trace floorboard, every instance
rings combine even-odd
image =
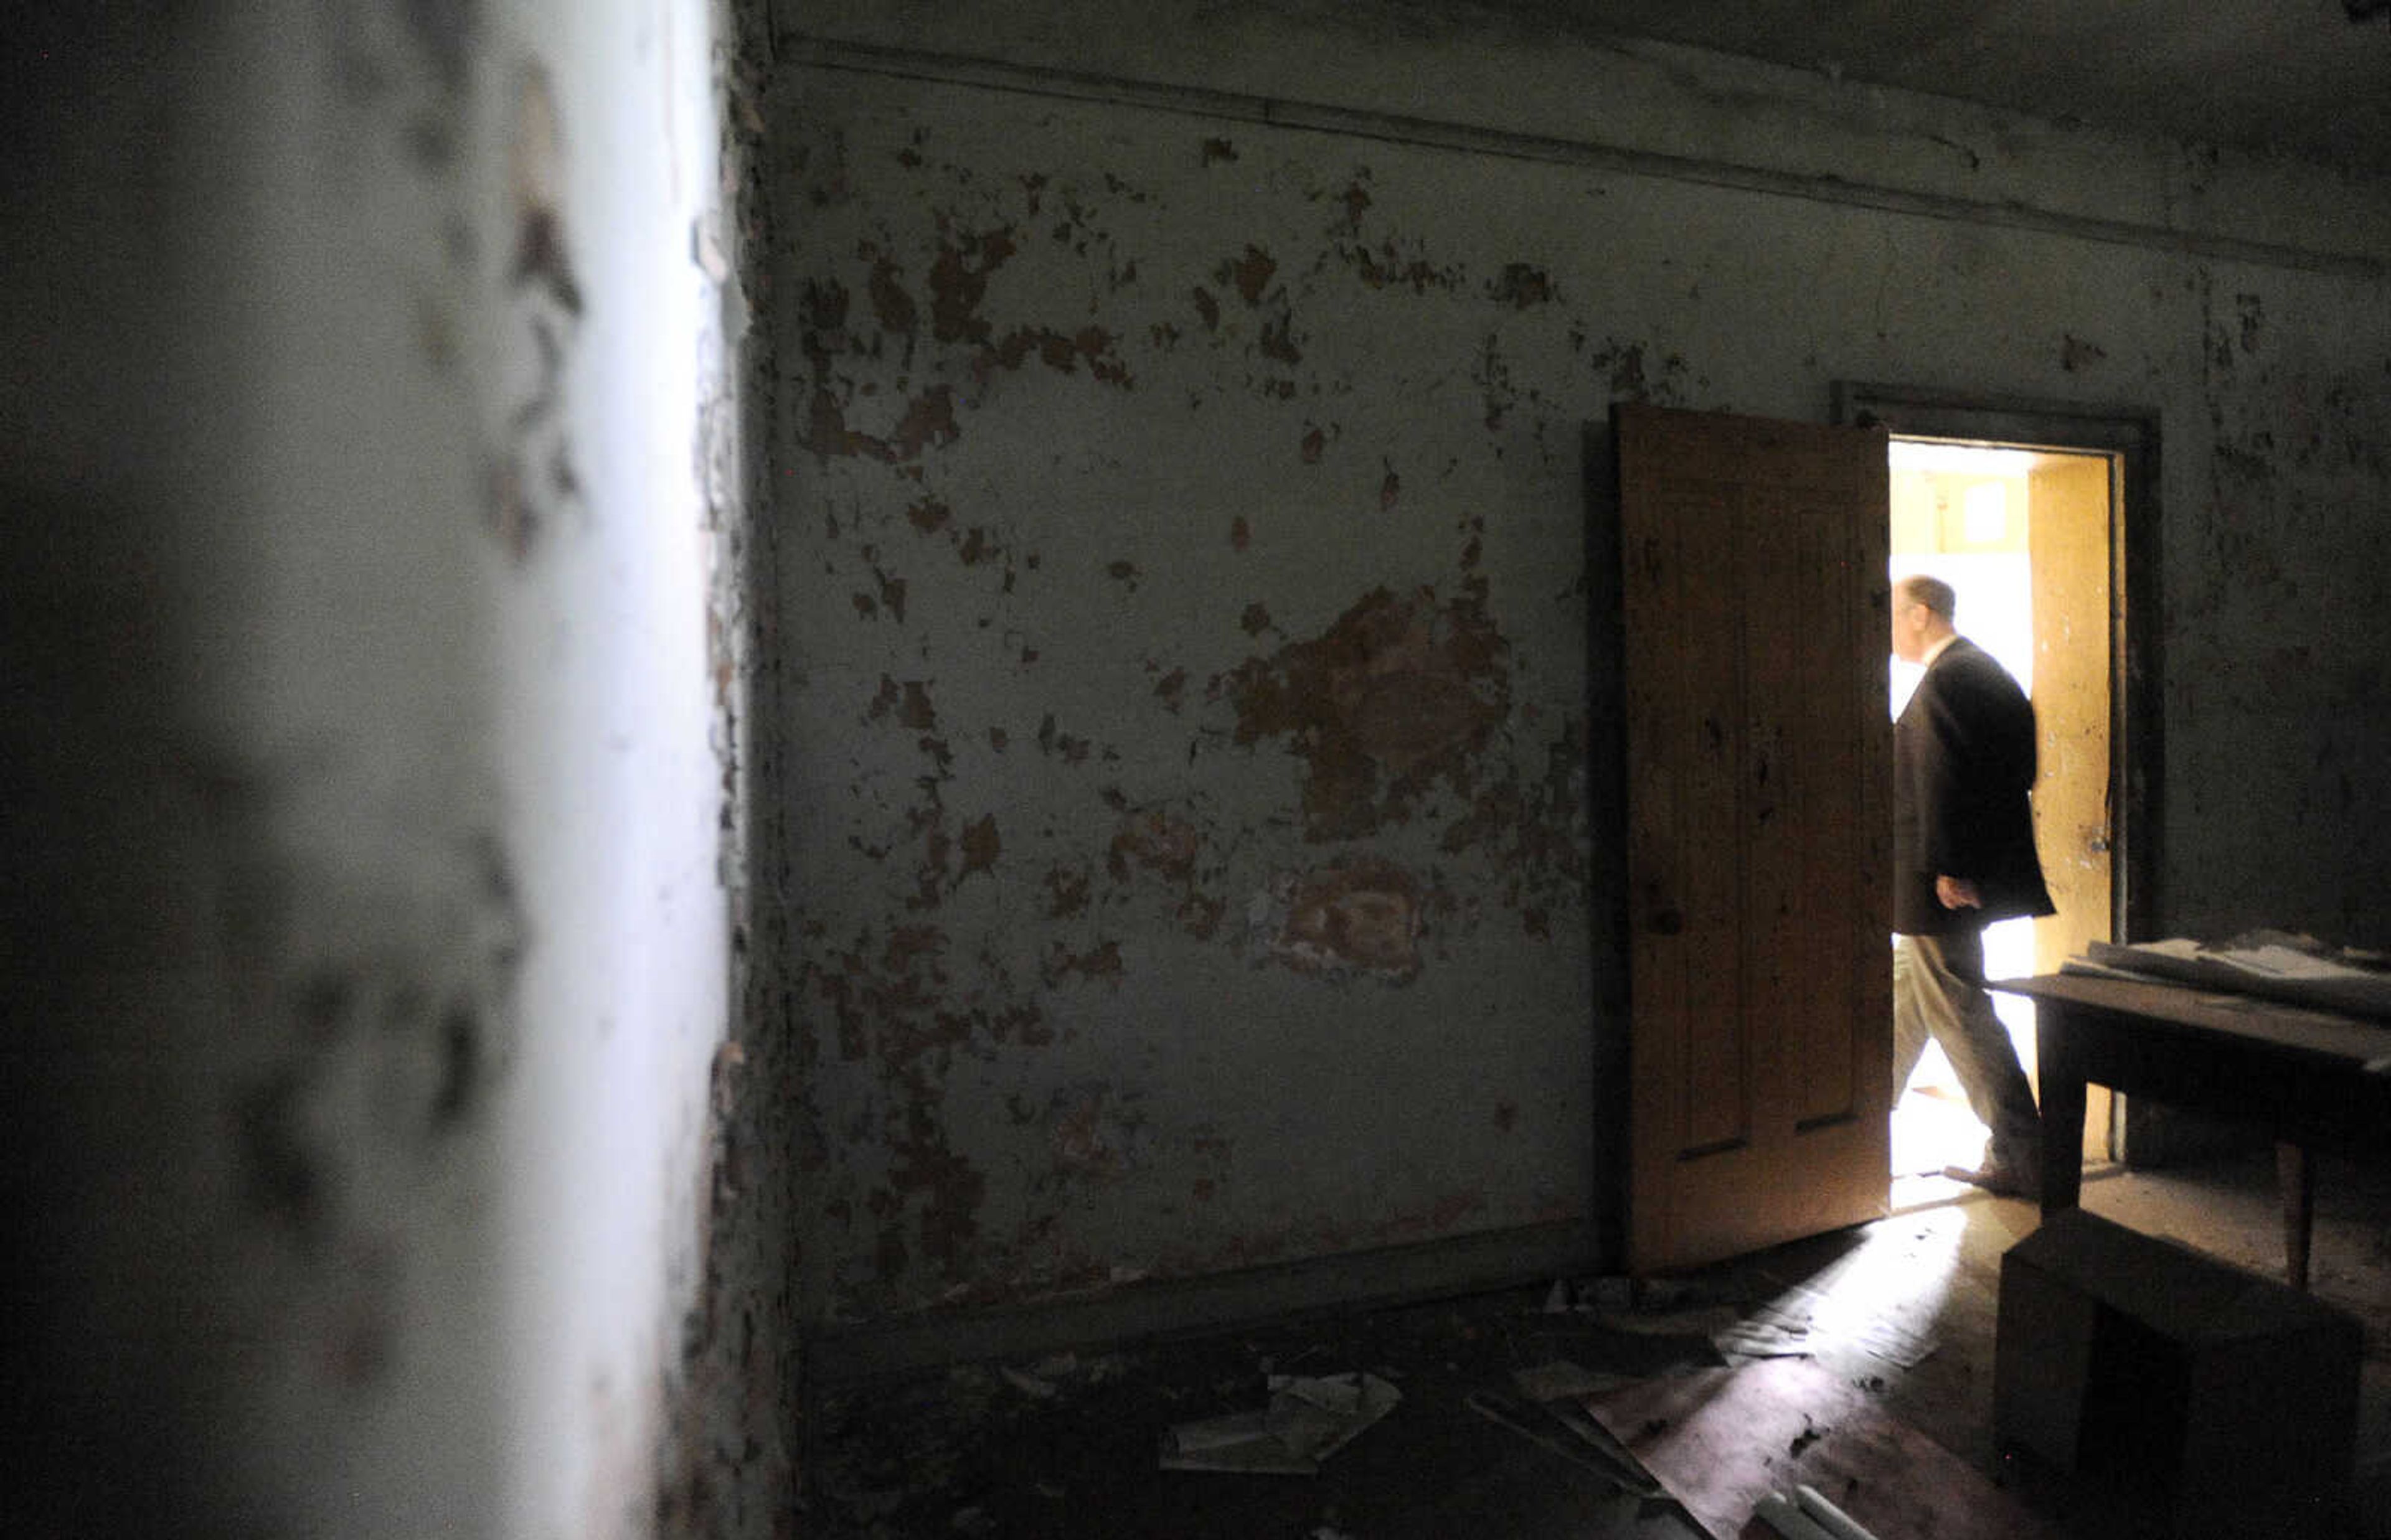
[[[1780,1360],[1845,1389],[1846,1418],[1928,1444],[2072,1540],[2109,1539],[2115,1518],[2097,1498],[1996,1448],[1990,1420],[1999,1256],[2038,1223],[2028,1202],[1968,1195],[1650,1286],[1632,1302],[1589,1279],[1559,1280],[1568,1308],[1557,1311],[1554,1281],[1391,1309],[1314,1312],[1241,1328],[1085,1346],[1032,1361],[970,1364],[847,1388],[808,1407],[807,1480],[795,1533],[840,1540],[963,1535],[1396,1540],[1483,1534],[1524,1540],[1691,1540],[1704,1532],[1684,1506],[1620,1490],[1582,1432],[1555,1412],[1537,1423],[1532,1391],[1573,1383],[1582,1393]],[[2366,1540],[2391,1539],[2391,1174],[2328,1159],[2317,1171],[2313,1290],[2359,1317],[2366,1333],[2357,1500]],[[1265,1407],[1269,1375],[1376,1374],[1400,1389],[1402,1403],[1305,1476],[1159,1469],[1160,1441],[1175,1425]],[[2279,1277],[2282,1241],[2269,1151],[2178,1171],[2105,1174],[2086,1182],[2086,1209]]]

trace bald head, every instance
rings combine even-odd
[[[1949,584],[1929,575],[1914,574],[1898,579],[1893,585],[1891,622],[1892,650],[1902,661],[1922,662],[1928,650],[1943,638],[1953,634],[1957,595]]]

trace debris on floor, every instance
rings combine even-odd
[[[1192,1330],[828,1384],[807,1404],[802,1533],[810,1540],[951,1540],[971,1534],[1088,1540],[1165,1534],[1186,1540],[1428,1540],[1480,1533],[1527,1540],[1784,1540],[1756,1509],[1773,1495],[1825,1528],[1798,1490],[1806,1484],[1880,1538],[2001,1539],[2126,1534],[2131,1517],[2091,1505],[2084,1487],[1997,1445],[1991,1400],[2000,1261],[2037,1222],[2023,1205],[1967,1204],[1905,1214],[1851,1234],[1816,1238],[1675,1280],[1543,1277],[1503,1290]],[[1156,1469],[1165,1430],[1204,1426],[1227,1411],[1261,1415],[1273,1375],[1336,1379],[1338,1369],[1363,1369],[1401,1391],[1400,1407],[1301,1480]],[[2138,1229],[2212,1238],[2217,1251],[2263,1266],[2280,1256],[2281,1212],[2272,1149],[2236,1158],[2228,1180],[2119,1173],[2086,1189]],[[2319,1290],[2348,1273],[2342,1301],[2367,1311],[2366,1429],[2381,1430],[2391,1340],[2391,1245],[2381,1235],[2391,1176],[2346,1161],[2320,1187],[2320,1222],[2340,1215],[2340,1243]],[[2363,1523],[2346,1534],[2391,1540],[2391,1460],[2376,1439],[2361,1465]],[[1725,1345],[1806,1344],[1813,1356],[1751,1358],[1713,1340],[1731,1327]]]
[[[1589,1395],[1628,1382],[1635,1377],[1606,1370],[1591,1370],[1565,1358],[1513,1370],[1513,1381],[1522,1394],[1538,1403],[1557,1402],[1569,1397]]]
[[[1839,1507],[1812,1486],[1802,1482],[1796,1485],[1790,1500],[1833,1540],[1875,1540],[1875,1536]]]
[[[1753,1524],[1746,1527],[1747,1535],[1755,1527],[1764,1528],[1766,1534],[1779,1540],[1833,1540],[1832,1536],[1780,1494],[1770,1494],[1760,1500],[1754,1510]]]
[[[1754,1510],[1754,1519],[1780,1540],[1838,1540],[1835,1536],[1796,1504],[1780,1494],[1772,1493],[1761,1498]]]
[[[1764,1302],[1723,1299],[1682,1281],[1604,1277],[1579,1283],[1556,1279],[1546,1293],[1544,1314],[1590,1318],[1617,1332],[1643,1336],[1705,1336],[1725,1362],[1816,1356],[1823,1351],[1852,1348],[1904,1368],[1915,1367],[1936,1350],[1932,1335],[1903,1327],[1872,1294],[1849,1298],[1800,1284],[1788,1284]]]
[[[1754,1316],[1738,1321],[1712,1334],[1712,1342],[1724,1355],[1745,1360],[1781,1357],[1810,1357],[1815,1355],[1807,1322],[1792,1319]]]
[[[1474,1414],[1519,1434],[1560,1457],[1596,1471],[1619,1490],[1646,1499],[1665,1496],[1663,1488],[1610,1433],[1582,1408],[1565,1397],[1547,1401],[1523,1400],[1487,1391],[1468,1394],[1465,1403]]]
[[[1712,1536],[1739,1535],[1765,1500],[1790,1481],[1829,1495],[1838,1509],[1897,1534],[1933,1534],[1944,1540],[2022,1540],[2049,1534],[2045,1526],[1965,1461],[1876,1408],[1866,1387],[1809,1361],[1775,1359],[1653,1380],[1587,1397],[1584,1405]]]
[[[1000,1372],[1004,1380],[1017,1390],[1036,1399],[1045,1400],[1053,1398],[1059,1392],[1052,1380],[1042,1379],[1033,1374],[1009,1367],[1001,1367]]]
[[[1325,1459],[1394,1408],[1402,1397],[1393,1385],[1371,1373],[1351,1372],[1326,1376],[1302,1377],[1273,1375],[1268,1379],[1269,1404],[1261,1409],[1181,1423],[1164,1431],[1158,1462],[1162,1469],[1315,1475]]]
[[[1666,1329],[1648,1322],[1633,1324],[1600,1314],[1581,1312],[1564,1315],[1544,1315],[1524,1318],[1505,1330],[1512,1367],[1533,1367],[1559,1363],[1591,1367],[1609,1384],[1726,1364],[1710,1335],[1722,1322],[1700,1322],[1692,1328]],[[1545,1400],[1535,1387],[1522,1387],[1523,1392]]]
[[[1810,1485],[1798,1483],[1791,1494],[1773,1493],[1762,1498],[1754,1510],[1754,1518],[1783,1540],[1878,1540],[1875,1535]]]

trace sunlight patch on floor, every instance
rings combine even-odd
[[[1894,1176],[1940,1172],[1946,1165],[1976,1166],[1981,1161],[1988,1132],[1972,1115],[1962,1093],[1955,1087],[1937,1084],[1916,1084],[1896,1105],[1892,1119],[1891,1156],[1892,1173]]]
[[[1935,1322],[1960,1265],[1968,1219],[1958,1209],[1947,1206],[1893,1217],[1869,1226],[1865,1241],[1815,1274],[1800,1279],[1777,1279],[1783,1291],[1754,1314],[1759,1317],[1801,1321],[1812,1354],[1832,1362],[1846,1349],[1907,1369],[1935,1351]]]
[[[1930,1056],[1895,1106],[1891,1121],[1891,1210],[1896,1214],[1962,1197],[1978,1189],[1943,1175],[1945,1166],[1975,1167],[1981,1163],[1988,1136],[1969,1110],[1962,1091],[1932,1073],[1941,1050],[1930,1047]]]

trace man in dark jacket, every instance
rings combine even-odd
[[[1947,583],[1912,575],[1893,587],[1892,639],[1894,655],[1927,669],[1894,728],[1894,1088],[1904,1087],[1930,1036],[1945,1049],[1989,1139],[1982,1168],[1945,1173],[1998,1193],[2025,1196],[2038,1185],[2040,1145],[2037,1109],[2011,1042],[1984,989],[1982,930],[1994,919],[2054,913],[2036,857],[2028,797],[2037,771],[2034,711],[2017,683],[1992,657],[1953,630],[1956,596]]]

